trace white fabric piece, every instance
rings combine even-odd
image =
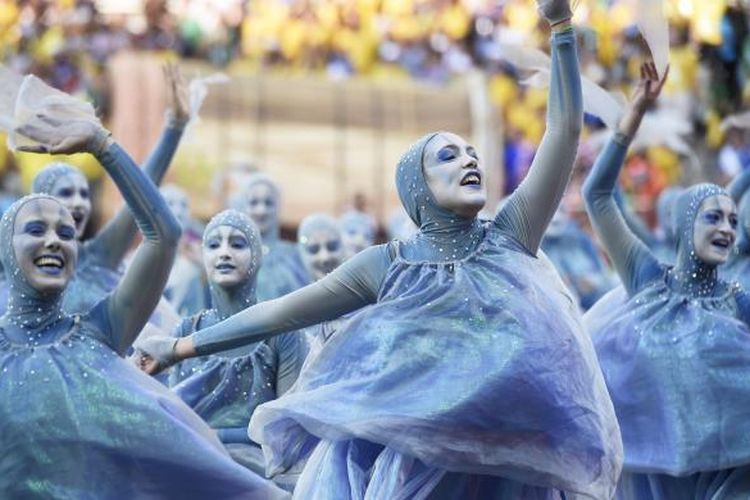
[[[520,83],[539,88],[548,87],[550,78],[549,68],[551,63],[549,56],[540,50],[519,45],[504,44],[502,52],[504,59],[523,71],[532,73]],[[582,86],[584,106],[584,111],[601,119],[610,130],[614,130],[623,113],[623,106],[621,100],[621,96],[613,94],[586,77],[582,77]]]
[[[189,97],[188,95],[190,117],[185,130],[185,134],[189,134],[194,125],[200,122],[199,111],[208,93],[208,85],[228,83],[230,78],[225,74],[221,73],[216,73],[205,77],[199,77],[192,79],[188,85]]]
[[[34,75],[28,75],[21,77],[3,67],[0,73],[0,126],[8,135],[8,147],[14,151],[21,146],[47,146],[61,141],[70,135],[69,131],[60,127],[51,130],[52,134],[48,134],[44,144],[18,133],[19,129],[37,120],[37,116],[42,113],[51,119],[61,122],[67,122],[71,120],[88,120],[102,127],[91,104],[51,87]]]
[[[23,80],[22,76],[17,74],[4,66],[0,65],[0,128],[6,132],[13,129],[15,107],[19,89]]]
[[[663,0],[634,0],[634,9],[636,13],[636,22],[639,29],[649,47],[655,65],[660,78],[664,75],[669,62],[669,29],[667,20],[664,13],[664,9]]]

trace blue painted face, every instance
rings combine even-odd
[[[190,219],[190,209],[188,197],[184,190],[174,185],[167,185],[160,189],[160,191],[170,210],[180,224],[183,229],[188,227]]]
[[[437,204],[441,207],[467,218],[474,218],[486,203],[486,182],[483,169],[479,162],[475,148],[458,135],[442,131],[426,143],[423,154],[423,170],[425,180]]]
[[[90,218],[92,209],[89,184],[83,174],[76,167],[58,161],[47,166],[38,173],[32,182],[32,192],[48,194],[57,198],[70,213],[74,219],[77,239],[82,238]]]
[[[355,211],[350,211],[341,216],[339,220],[339,225],[346,258],[349,258],[372,245],[373,245],[375,237],[375,221],[367,214]]]
[[[260,237],[257,229],[249,218],[236,210],[227,210],[218,214],[211,220],[206,228],[203,239],[203,262],[211,287],[218,287],[226,289],[232,289],[245,286],[254,287],[255,279],[261,263],[261,253]]]
[[[736,239],[737,217],[736,206],[725,190],[713,184],[703,183],[686,188],[675,201],[672,219],[675,227],[678,249],[678,263],[686,269],[702,263],[711,266],[719,265],[725,262],[731,253]]]
[[[298,244],[302,260],[311,276],[316,281],[324,277],[340,265],[344,258],[344,249],[340,232],[335,220],[328,216],[320,214],[314,214],[305,218],[300,225],[298,232]]]
[[[74,274],[77,255],[76,231],[72,217],[59,201],[46,197],[30,199],[18,207],[12,222],[8,221],[9,227],[12,227],[12,235],[3,235],[11,239],[11,255],[5,256],[3,262],[8,270],[14,269],[20,272],[9,273],[14,282],[20,281],[22,288],[28,287],[43,294],[62,292]]]
[[[259,175],[251,178],[242,195],[245,206],[243,211],[248,214],[260,231],[261,235],[264,236],[275,231],[278,226],[279,193],[275,185],[269,179],[264,176]]]
[[[737,220],[737,212],[736,207],[732,199],[724,195],[714,195],[706,198],[701,202],[693,227],[693,244],[696,256],[704,262],[710,265],[720,265],[728,260],[736,240]]]
[[[402,203],[411,220],[424,232],[454,224],[459,219],[468,220],[474,218],[486,201],[483,172],[477,161],[473,148],[457,135],[446,132],[427,134],[411,146],[401,157],[396,173],[396,186]]]

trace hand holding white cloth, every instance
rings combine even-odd
[[[86,151],[96,151],[108,134],[103,128],[91,104],[51,87],[33,75],[19,76],[3,67],[0,71],[0,125],[8,135],[8,145],[11,150],[17,150],[39,152],[66,153]]]

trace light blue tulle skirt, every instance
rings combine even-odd
[[[625,453],[624,472],[619,493],[621,498],[636,499],[721,498],[750,498],[750,483],[738,476],[750,477],[750,377],[750,331],[745,324],[735,318],[737,313],[734,292],[730,290],[723,297],[701,298],[687,297],[671,291],[661,279],[628,300],[622,288],[604,299],[585,315],[585,321],[593,339],[621,427]],[[737,491],[744,482],[743,496],[737,497],[705,492]]]
[[[295,387],[282,398],[259,406],[250,423],[251,438],[263,445],[269,473],[280,473],[308,460],[294,494],[298,498],[423,498],[431,493],[441,498],[556,498],[560,491],[579,492],[591,498],[608,498],[613,495],[621,464],[621,443],[616,419],[590,340],[584,333],[576,307],[548,260],[530,257],[515,240],[492,228],[476,252],[462,261],[446,263],[413,263],[397,256],[380,290],[378,302],[354,315],[325,345],[315,359],[305,367]]]

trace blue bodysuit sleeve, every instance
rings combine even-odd
[[[583,185],[583,195],[587,211],[594,228],[610,257],[629,295],[635,294],[646,283],[662,275],[662,268],[647,246],[628,227],[616,203],[614,193],[617,180],[627,151],[628,139],[617,133],[608,143],[595,162],[591,172]]]
[[[575,33],[571,30],[553,34],[551,41],[552,53],[550,70],[551,74],[545,132],[528,174],[524,180],[510,196],[507,202],[494,220],[500,229],[511,233],[531,254],[536,254],[545,231],[560,202],[568,182],[575,159],[583,117],[583,107],[581,83],[576,50]]]
[[[195,333],[192,337],[198,355],[210,354],[260,341],[278,334],[285,333],[336,318],[370,304],[376,302],[379,289],[393,258],[390,245],[377,245],[364,250],[347,261],[323,279],[276,299],[260,303],[246,309],[215,325]]]
[[[727,185],[726,189],[737,205],[738,204],[750,186],[750,169],[745,169],[739,174]]]
[[[91,314],[92,320],[107,321],[100,327],[110,333],[111,346],[120,354],[125,353],[140,332],[159,301],[170,271],[181,232],[179,224],[172,214],[158,190],[122,148],[111,142],[97,157],[120,191],[144,237],[144,241],[139,247],[131,265],[118,285],[108,297],[97,304]]]
[[[137,233],[137,228],[130,211],[126,205],[102,228],[94,238],[87,243],[88,250],[97,262],[110,269],[117,270],[131,246]],[[143,171],[150,180],[158,186],[163,179],[177,149],[184,130],[184,124],[168,118],[167,123],[156,146],[144,164]]]

